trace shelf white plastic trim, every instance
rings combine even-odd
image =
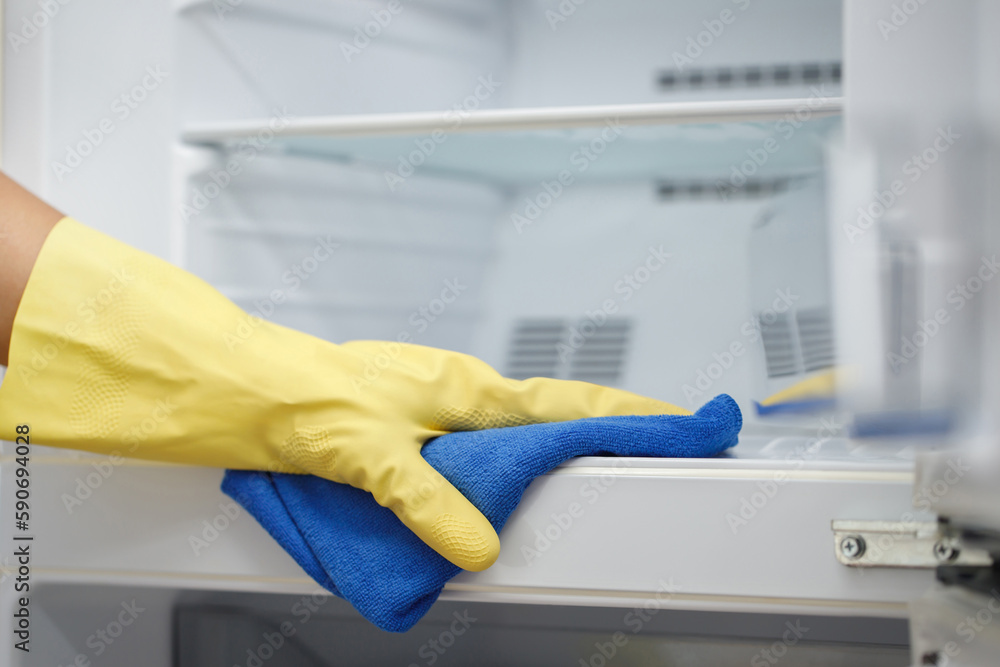
[[[843,109],[843,97],[826,98],[814,97],[787,99],[664,103],[648,104],[480,110],[460,115],[454,110],[445,111],[290,118],[280,132],[284,136],[358,137],[419,134],[439,130],[447,133],[599,127],[612,119],[631,125],[697,124],[776,121],[808,111],[811,119],[840,115]],[[183,140],[192,143],[210,144],[240,139],[272,129],[270,118],[192,125],[182,133]]]

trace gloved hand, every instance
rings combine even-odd
[[[485,363],[464,354],[391,342],[358,341],[337,345],[247,315],[205,282],[163,261],[65,218],[51,231],[33,270],[14,321],[8,373],[0,389],[0,438],[14,440],[17,424],[30,424],[33,443],[172,462],[228,468],[310,473],[369,491],[422,540],[457,566],[477,572],[490,566],[499,554],[499,539],[488,521],[469,501],[420,456],[420,448],[430,439],[448,432],[615,415],[691,414],[680,407],[618,390],[585,383],[538,378],[522,381],[506,380]]]

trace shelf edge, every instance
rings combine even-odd
[[[626,126],[778,121],[790,115],[808,114],[807,120],[840,115],[844,105],[843,97],[814,97],[803,98],[592,106],[527,108],[484,110],[460,114],[455,110],[427,112],[306,117],[287,119],[287,125],[279,129],[273,128],[271,119],[193,125],[182,132],[183,141],[195,144],[215,144],[241,139],[264,132],[273,132],[282,136],[365,137],[430,133],[437,131],[447,133],[599,127],[613,121]]]

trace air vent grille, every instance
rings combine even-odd
[[[808,372],[832,366],[835,361],[832,325],[829,311],[818,309],[813,310],[803,310],[796,313],[804,370]]]
[[[661,201],[701,200],[706,201],[727,201],[731,199],[760,199],[776,195],[785,191],[796,178],[792,177],[776,177],[765,179],[749,179],[739,187],[732,185],[728,180],[718,179],[686,180],[676,180],[662,181],[657,184],[657,193]]]
[[[609,318],[600,326],[589,320],[579,321],[552,319],[523,319],[516,322],[510,339],[506,376],[516,379],[524,379],[532,377],[546,377],[584,381],[607,385],[618,385],[622,377],[632,330],[631,321],[625,318]]]
[[[842,66],[840,62],[829,62],[825,63],[809,63],[767,64],[732,67],[698,68],[694,67],[681,70],[668,70],[660,73],[658,79],[659,88],[664,91],[751,88],[777,86],[839,84],[842,78]]]
[[[824,308],[814,308],[782,313],[769,312],[758,316],[765,356],[768,376],[772,378],[800,374],[834,366],[835,352],[830,312]]]
[[[772,322],[767,322],[765,318],[761,319],[761,332],[769,377],[778,377],[797,374],[800,370],[799,358],[795,333],[792,328],[793,319],[786,313],[776,314]]]
[[[557,345],[565,339],[566,327],[564,322],[556,320],[521,320],[516,325],[510,341],[507,369],[507,376],[516,379],[523,379],[536,376],[557,377],[560,363]]]

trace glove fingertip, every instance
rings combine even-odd
[[[390,506],[404,524],[409,528],[425,543],[450,562],[463,569],[476,572],[487,569],[498,559],[500,548],[499,537],[487,518],[456,488],[421,458],[421,465],[412,469],[405,486],[396,489],[396,498],[405,498],[406,502],[392,503]]]
[[[431,546],[451,562],[463,569],[475,572],[483,571],[492,565],[498,558],[500,549],[499,539],[496,533],[485,519],[478,526],[462,517],[452,513],[444,513],[439,515],[431,526],[431,532],[434,542]]]

